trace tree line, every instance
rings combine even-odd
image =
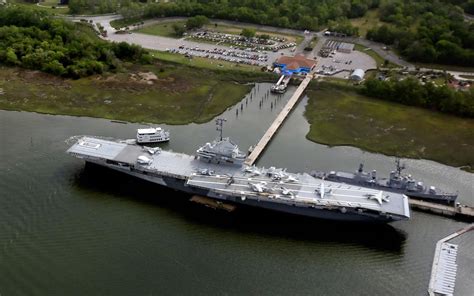
[[[89,24],[76,24],[60,19],[51,17],[42,11],[27,9],[23,7],[0,8],[0,63],[5,65],[18,66],[30,69],[40,70],[52,74],[66,77],[77,78],[112,70],[119,68],[123,61],[141,62],[146,63],[150,62],[151,58],[145,50],[138,46],[125,43],[110,43],[100,40]]]
[[[447,86],[437,86],[432,83],[421,84],[416,78],[410,77],[400,81],[381,81],[377,79],[369,79],[365,82],[360,90],[361,93],[367,96],[399,103],[406,105],[417,106],[455,115],[474,118],[474,90],[464,91],[457,91],[452,89]]]
[[[165,3],[152,3],[147,5],[143,14],[148,17],[189,16],[201,15],[211,18],[215,18],[288,28],[317,30],[323,25],[327,25],[329,20],[345,20],[349,18],[363,16],[368,9],[376,8],[379,4],[379,0],[326,0],[322,1],[304,0],[230,0],[226,1],[212,0],[176,0],[176,1]]]
[[[394,0],[385,2],[380,5],[380,18],[385,24],[368,31],[367,38],[376,41],[395,46],[408,60],[417,62],[451,64],[466,66],[474,66],[474,24],[464,21],[463,11],[462,7],[474,2],[462,0],[448,0],[444,1],[434,0],[415,0],[411,1]]]

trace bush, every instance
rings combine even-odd
[[[209,19],[207,17],[200,15],[197,16],[189,18],[188,19],[186,22],[186,28],[190,30],[197,28],[200,28],[205,25],[209,23]]]

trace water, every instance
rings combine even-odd
[[[467,224],[450,219],[412,211],[412,221],[394,223],[389,226],[373,227],[333,223],[283,215],[259,210],[246,210],[231,214],[217,212],[188,202],[185,195],[106,170],[90,167],[64,153],[68,146],[63,141],[71,135],[83,134],[129,138],[134,136],[138,124],[120,124],[101,119],[43,115],[33,113],[0,111],[0,295],[164,295],[169,294],[220,295],[225,294],[288,295],[426,295],[432,259],[436,241]],[[393,168],[393,158],[365,152],[351,147],[330,148],[304,140],[309,127],[302,115],[307,100],[303,100],[292,113],[266,151],[258,165],[288,167],[291,171],[320,170],[355,170],[362,160],[368,168],[377,168],[381,174],[387,174]],[[289,97],[291,90],[279,98],[270,95],[260,104],[268,89],[269,84],[260,84],[246,100],[222,114],[227,120],[224,133],[237,141],[242,148],[255,144]],[[474,175],[430,161],[420,160],[405,160],[409,172],[424,180],[460,192],[460,201],[474,204]],[[169,126],[173,140],[163,147],[192,154],[198,146],[216,136],[214,122],[199,125]],[[456,283],[456,295],[471,295],[474,288],[474,234],[468,233],[456,242],[460,244],[458,279]]]

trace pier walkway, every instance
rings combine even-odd
[[[428,292],[430,296],[441,295],[453,295],[454,292],[457,269],[456,259],[458,246],[454,244],[450,244],[447,242],[469,231],[474,230],[474,224],[470,224],[464,228],[442,239],[437,242],[433,261],[429,285]]]
[[[446,205],[428,202],[411,198],[409,200],[410,206],[414,209],[431,212],[437,214],[447,216],[454,216],[465,219],[469,220],[474,221],[474,208],[465,205],[455,206]]]
[[[246,165],[253,165],[258,158],[264,150],[285,119],[296,104],[306,88],[313,77],[313,71],[306,75],[306,76],[302,82],[298,87],[283,109],[278,115],[274,121],[264,135],[253,149],[251,153],[248,157],[245,162]]]

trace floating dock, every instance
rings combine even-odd
[[[253,165],[258,158],[264,150],[285,119],[296,104],[306,88],[313,77],[313,72],[309,72],[304,79],[283,109],[278,115],[274,121],[264,135],[253,149],[251,153],[248,157],[245,162],[246,165]]]
[[[452,244],[447,242],[469,231],[474,230],[474,224],[471,224],[466,227],[442,239],[437,242],[432,267],[428,292],[430,296],[441,295],[453,295],[454,293],[455,283],[457,271],[457,262],[456,264],[458,245]]]
[[[434,203],[410,198],[409,201],[411,208],[414,209],[428,212],[440,215],[454,217],[467,220],[474,221],[474,208],[465,205],[453,206]]]
[[[291,79],[291,75],[282,75],[275,85],[274,84],[271,88],[271,91],[275,93],[282,93],[286,92],[286,90]]]

